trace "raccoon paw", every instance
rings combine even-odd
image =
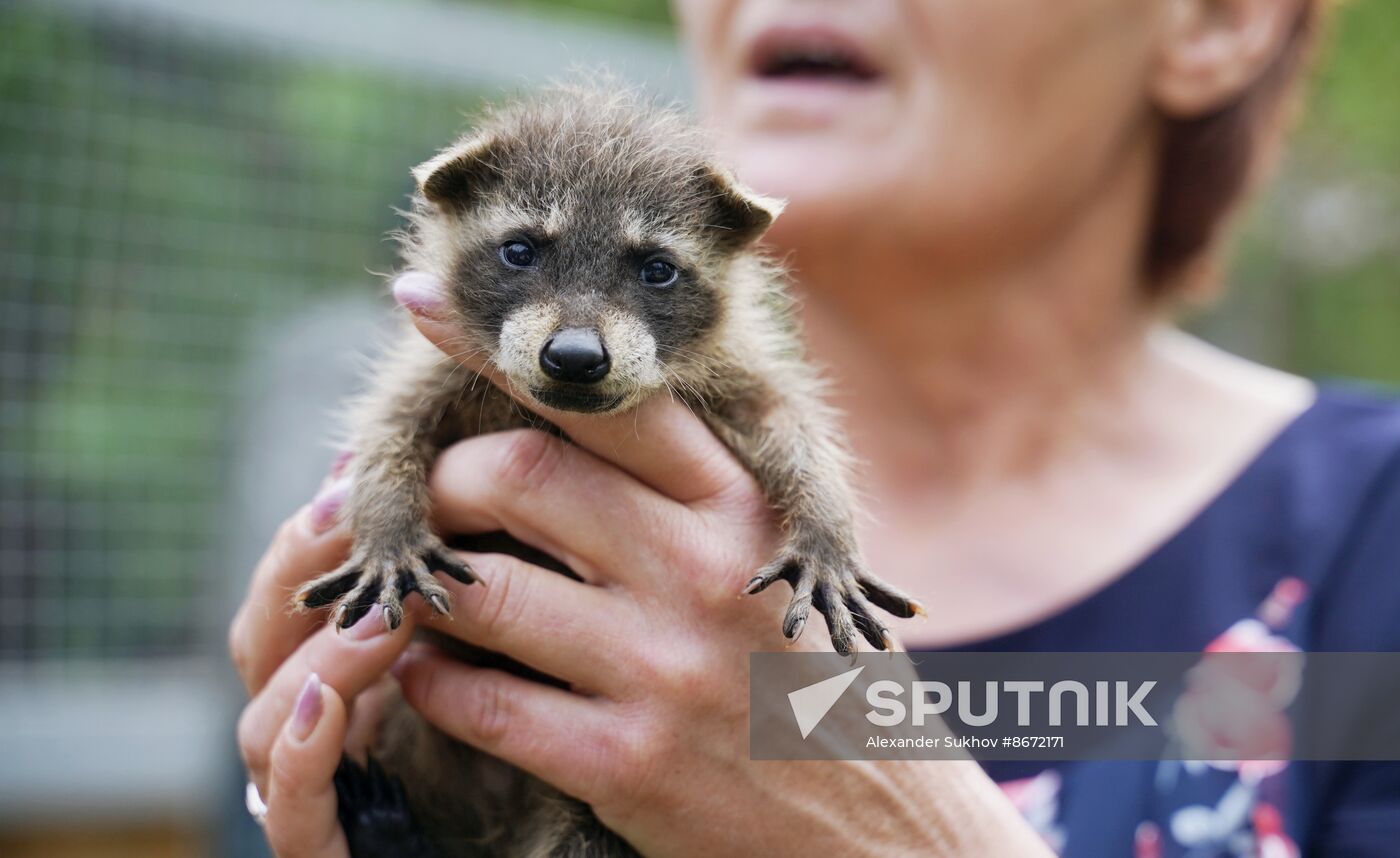
[[[358,547],[344,565],[303,585],[292,598],[296,610],[316,609],[334,605],[332,620],[338,628],[344,629],[354,625],[376,604],[382,606],[385,626],[392,631],[401,624],[403,613],[403,600],[416,591],[441,615],[451,614],[449,592],[434,577],[433,572],[442,572],[467,585],[478,580],[469,566],[454,558],[436,537],[423,536],[410,547],[390,550],[370,546]]]
[[[759,593],[778,580],[788,581],[794,591],[783,622],[783,634],[794,642],[801,634],[813,606],[825,618],[834,649],[843,656],[854,653],[857,632],[876,649],[883,651],[891,649],[889,630],[878,618],[877,607],[901,619],[926,614],[920,603],[870,573],[856,555],[833,547],[804,548],[796,541],[789,543],[774,560],[762,568],[744,587],[744,594]]]
[[[343,756],[334,777],[334,783],[337,794],[337,812],[352,858],[436,858],[437,854],[412,815],[401,782],[387,774],[371,756],[363,769],[347,756]]]

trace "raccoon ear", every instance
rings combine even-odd
[[[709,224],[725,231],[725,241],[738,247],[747,245],[760,238],[787,205],[781,200],[761,195],[744,185],[729,170],[713,165],[705,165],[698,169],[696,175],[705,187],[705,192],[712,202]]]
[[[467,137],[445,149],[433,158],[411,170],[419,190],[426,199],[441,206],[451,208],[465,208],[476,194],[495,177],[496,173],[488,160],[495,143],[494,139],[486,136]]]

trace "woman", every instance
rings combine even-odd
[[[1322,3],[1311,0],[1005,0],[832,3],[680,0],[678,16],[698,69],[702,103],[748,183],[791,202],[771,239],[795,264],[813,355],[831,368],[874,514],[862,537],[868,558],[884,578],[928,599],[930,621],[898,630],[911,648],[1199,650],[1232,645],[1390,650],[1400,587],[1381,572],[1400,544],[1384,525],[1400,512],[1400,411],[1241,361],[1158,325],[1173,298],[1207,280],[1226,214],[1266,161]],[[277,535],[230,633],[233,656],[253,696],[240,724],[240,746],[267,807],[266,830],[279,855],[345,856],[330,780],[341,748],[373,725],[373,688],[391,667],[410,703],[441,729],[577,794],[646,855],[785,854],[812,850],[957,856],[1078,855],[1390,854],[1400,832],[1400,775],[1380,764],[1189,768],[1169,774],[1149,764],[1078,764],[1040,772],[992,771],[1006,791],[972,763],[753,763],[747,758],[745,655],[780,644],[770,636],[786,596],[733,597],[773,544],[774,526],[746,475],[682,406],[654,400],[634,420],[560,420],[576,448],[528,431],[468,440],[444,453],[433,478],[438,525],[447,533],[505,529],[579,567],[583,584],[502,556],[471,556],[490,586],[454,589],[457,621],[416,620],[536,666],[588,692],[580,695],[406,649],[410,634],[385,635],[373,616],[342,637],[282,609],[290,588],[339,562],[348,540],[333,516],[344,487],[333,481]],[[394,289],[406,308],[429,307],[441,285],[409,274]],[[450,336],[421,314],[418,327],[436,343]]]

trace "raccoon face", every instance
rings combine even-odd
[[[730,260],[764,231],[775,215],[775,204],[750,194],[717,169],[668,156],[634,161],[626,169],[585,159],[563,165],[549,153],[480,142],[453,149],[416,171],[438,241],[450,243],[452,296],[470,346],[489,351],[493,362],[525,401],[554,409],[601,414],[628,410],[677,379],[704,354],[726,311],[725,273]]]

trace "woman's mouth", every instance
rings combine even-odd
[[[755,42],[750,55],[750,70],[752,75],[763,80],[777,82],[858,85],[868,84],[880,78],[880,71],[853,39],[837,30],[824,27],[781,27],[767,30]]]

